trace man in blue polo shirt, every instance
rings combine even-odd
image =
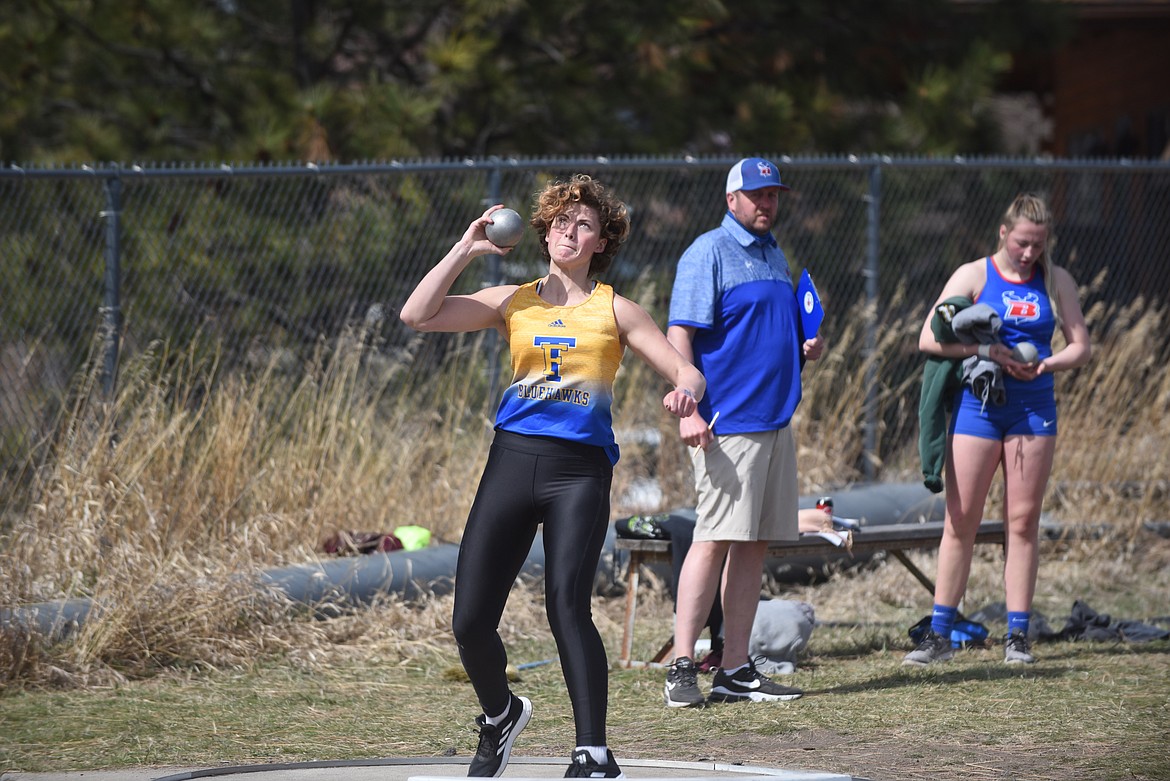
[[[679,576],[676,601],[675,658],[669,667],[663,696],[669,708],[705,705],[691,655],[717,593],[725,558],[727,563],[723,584],[724,640],[722,667],[714,674],[710,701],[773,701],[800,698],[801,690],[779,685],[756,670],[747,650],[759,596],[764,559],[769,541],[797,539],[798,491],[794,443],[789,424],[801,397],[800,371],[805,359],[818,360],[824,347],[819,337],[805,341],[801,328],[800,310],[788,264],[771,231],[777,215],[780,193],[787,190],[775,165],[761,158],[746,158],[730,168],[725,186],[727,211],[720,226],[697,237],[679,260],[671,301],[667,337],[707,378],[709,387],[695,414],[680,421],[680,436],[691,449],[698,503],[694,539]]]

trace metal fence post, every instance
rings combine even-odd
[[[865,326],[866,398],[864,405],[864,446],[862,470],[867,481],[875,478],[875,462],[877,455],[876,422],[878,376],[876,356],[877,351],[878,305],[879,292],[878,285],[880,242],[879,233],[881,185],[881,161],[876,159],[870,168],[869,189],[867,196],[867,248],[866,267],[863,272],[866,282],[866,322]]]
[[[106,220],[105,243],[105,253],[104,294],[101,315],[100,329],[103,355],[102,388],[107,401],[113,399],[116,388],[122,321],[120,302],[120,220],[123,182],[119,176],[110,176],[105,179],[106,209],[99,215]]]

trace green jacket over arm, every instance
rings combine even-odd
[[[954,396],[962,384],[962,361],[927,355],[924,366],[919,409],[919,450],[925,486],[933,493],[941,493],[944,486],[942,475],[945,459],[948,418]],[[936,307],[930,323],[935,337],[941,344],[958,342],[951,324],[955,313],[974,304],[968,297],[957,296],[946,299]]]

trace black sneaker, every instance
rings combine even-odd
[[[699,689],[697,679],[697,670],[693,660],[688,657],[684,656],[675,659],[668,669],[664,690],[664,698],[666,706],[674,708],[701,706],[705,703],[705,699]]]
[[[598,764],[586,750],[578,750],[574,752],[571,762],[564,777],[569,778],[599,778],[622,779],[626,778],[616,761],[611,751],[607,749],[607,758],[605,764]]]
[[[1017,629],[1005,637],[1004,647],[1006,664],[1035,664],[1035,658],[1030,652],[1030,645],[1026,634]]]
[[[487,723],[484,716],[477,717],[476,722],[480,729],[479,745],[469,767],[468,777],[497,777],[501,775],[508,763],[512,747],[516,738],[529,722],[532,714],[532,703],[526,698],[512,695],[508,715],[498,726]]]
[[[731,675],[720,668],[715,674],[709,699],[714,702],[732,702],[746,700],[757,702],[792,700],[800,698],[803,694],[802,690],[777,684],[756,669],[754,661],[749,660],[748,664]]]
[[[939,634],[932,629],[928,629],[916,649],[905,656],[902,663],[903,666],[925,666],[933,663],[948,661],[953,658],[954,653],[950,639]]]

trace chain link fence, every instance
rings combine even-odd
[[[421,340],[397,320],[397,309],[413,286],[488,204],[502,202],[526,214],[534,194],[551,178],[584,171],[612,186],[631,207],[634,232],[606,278],[620,291],[638,299],[664,324],[675,261],[695,236],[717,225],[724,211],[723,182],[733,158],[556,159],[488,159],[357,165],[181,166],[44,169],[0,168],[0,244],[7,272],[0,276],[0,464],[15,470],[48,440],[81,375],[97,376],[106,395],[117,389],[119,365],[151,345],[164,343],[177,352],[192,343],[213,344],[222,371],[259,371],[277,355],[304,361],[313,350],[356,325],[377,335],[377,349],[387,356],[415,351],[411,382],[424,383],[427,366],[437,367],[452,342],[440,336]],[[912,314],[919,320],[955,266],[994,249],[999,216],[1018,191],[1043,193],[1056,213],[1057,258],[1084,287],[1085,311],[1099,302],[1170,300],[1170,163],[1001,159],[776,158],[788,184],[775,232],[796,271],[808,267],[828,310],[823,330],[832,345],[846,325],[863,321],[864,343],[833,345],[864,358],[888,324]],[[457,283],[462,287],[532,280],[546,268],[531,236],[505,258],[491,257]],[[921,364],[915,345],[908,344],[904,355],[866,364],[868,387],[895,387]],[[867,451],[880,448],[874,437],[882,411],[866,409]],[[484,397],[497,392],[494,375]]]

